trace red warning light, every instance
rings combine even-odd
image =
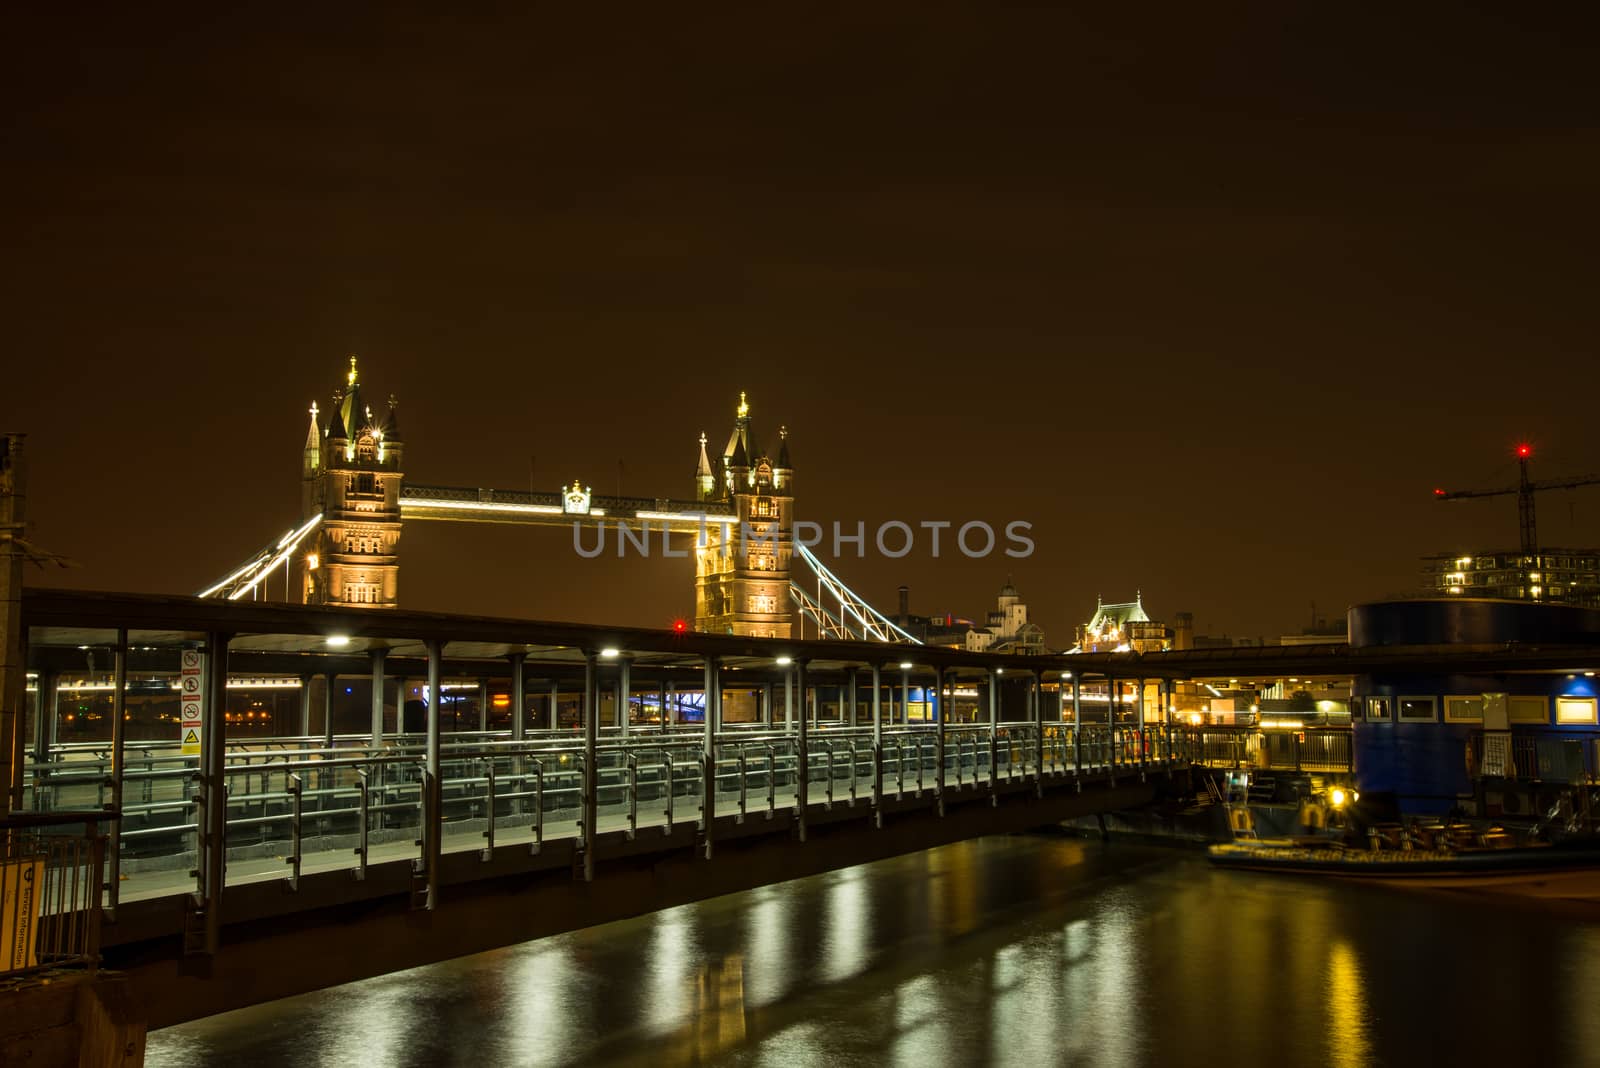
[[[1435,488],[1433,492],[1436,497],[1442,497],[1446,495],[1446,491],[1442,488]]]
[[[1521,458],[1526,458],[1531,456],[1531,448],[1527,443],[1517,445],[1516,452],[1517,456]]]
[[[676,633],[682,634],[687,632],[688,628],[686,620],[679,618],[673,621],[672,630]]]

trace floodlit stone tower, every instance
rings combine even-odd
[[[794,611],[789,589],[793,546],[793,473],[785,429],[780,428],[777,458],[760,448],[750,426],[750,406],[742,392],[733,430],[719,464],[714,467],[706,451],[706,437],[702,433],[696,477],[696,498],[705,503],[731,504],[733,524],[708,523],[696,547],[696,629],[705,632],[754,636],[793,637]]]
[[[336,392],[325,420],[319,421],[319,408],[313,404],[302,464],[302,512],[307,521],[320,512],[324,518],[300,558],[304,603],[379,608],[398,606],[398,543],[401,532],[400,496],[403,448],[393,396],[381,418],[364,402],[356,359],[352,354],[345,386]]]

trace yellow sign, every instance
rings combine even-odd
[[[198,756],[202,755],[201,733],[205,664],[202,652],[197,649],[184,649],[181,654],[180,689],[180,729],[181,753],[185,756]]]
[[[36,947],[36,931],[45,866],[43,857],[0,862],[0,971],[33,967],[37,964]]]

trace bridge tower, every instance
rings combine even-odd
[[[302,515],[307,521],[320,512],[324,518],[301,558],[303,603],[378,608],[396,608],[398,601],[398,543],[401,532],[400,492],[402,481],[403,444],[393,396],[381,417],[363,399],[356,357],[352,354],[345,385],[336,392],[325,420],[314,403],[302,463]]]
[[[780,427],[777,458],[761,447],[752,429],[747,396],[741,392],[735,423],[726,448],[715,467],[706,451],[706,435],[700,435],[700,454],[695,479],[697,500],[732,504],[737,525],[708,525],[696,548],[696,631],[754,636],[793,637],[795,615],[789,591],[793,542],[793,473],[785,429]]]

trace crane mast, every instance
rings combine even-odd
[[[1538,552],[1535,504],[1535,494],[1539,491],[1555,489],[1569,489],[1600,484],[1600,474],[1536,481],[1530,480],[1529,469],[1531,446],[1519,443],[1515,451],[1519,466],[1519,480],[1516,486],[1490,490],[1458,491],[1434,490],[1435,500],[1454,500],[1517,494],[1518,504],[1521,550],[1524,555],[1531,556]]]

